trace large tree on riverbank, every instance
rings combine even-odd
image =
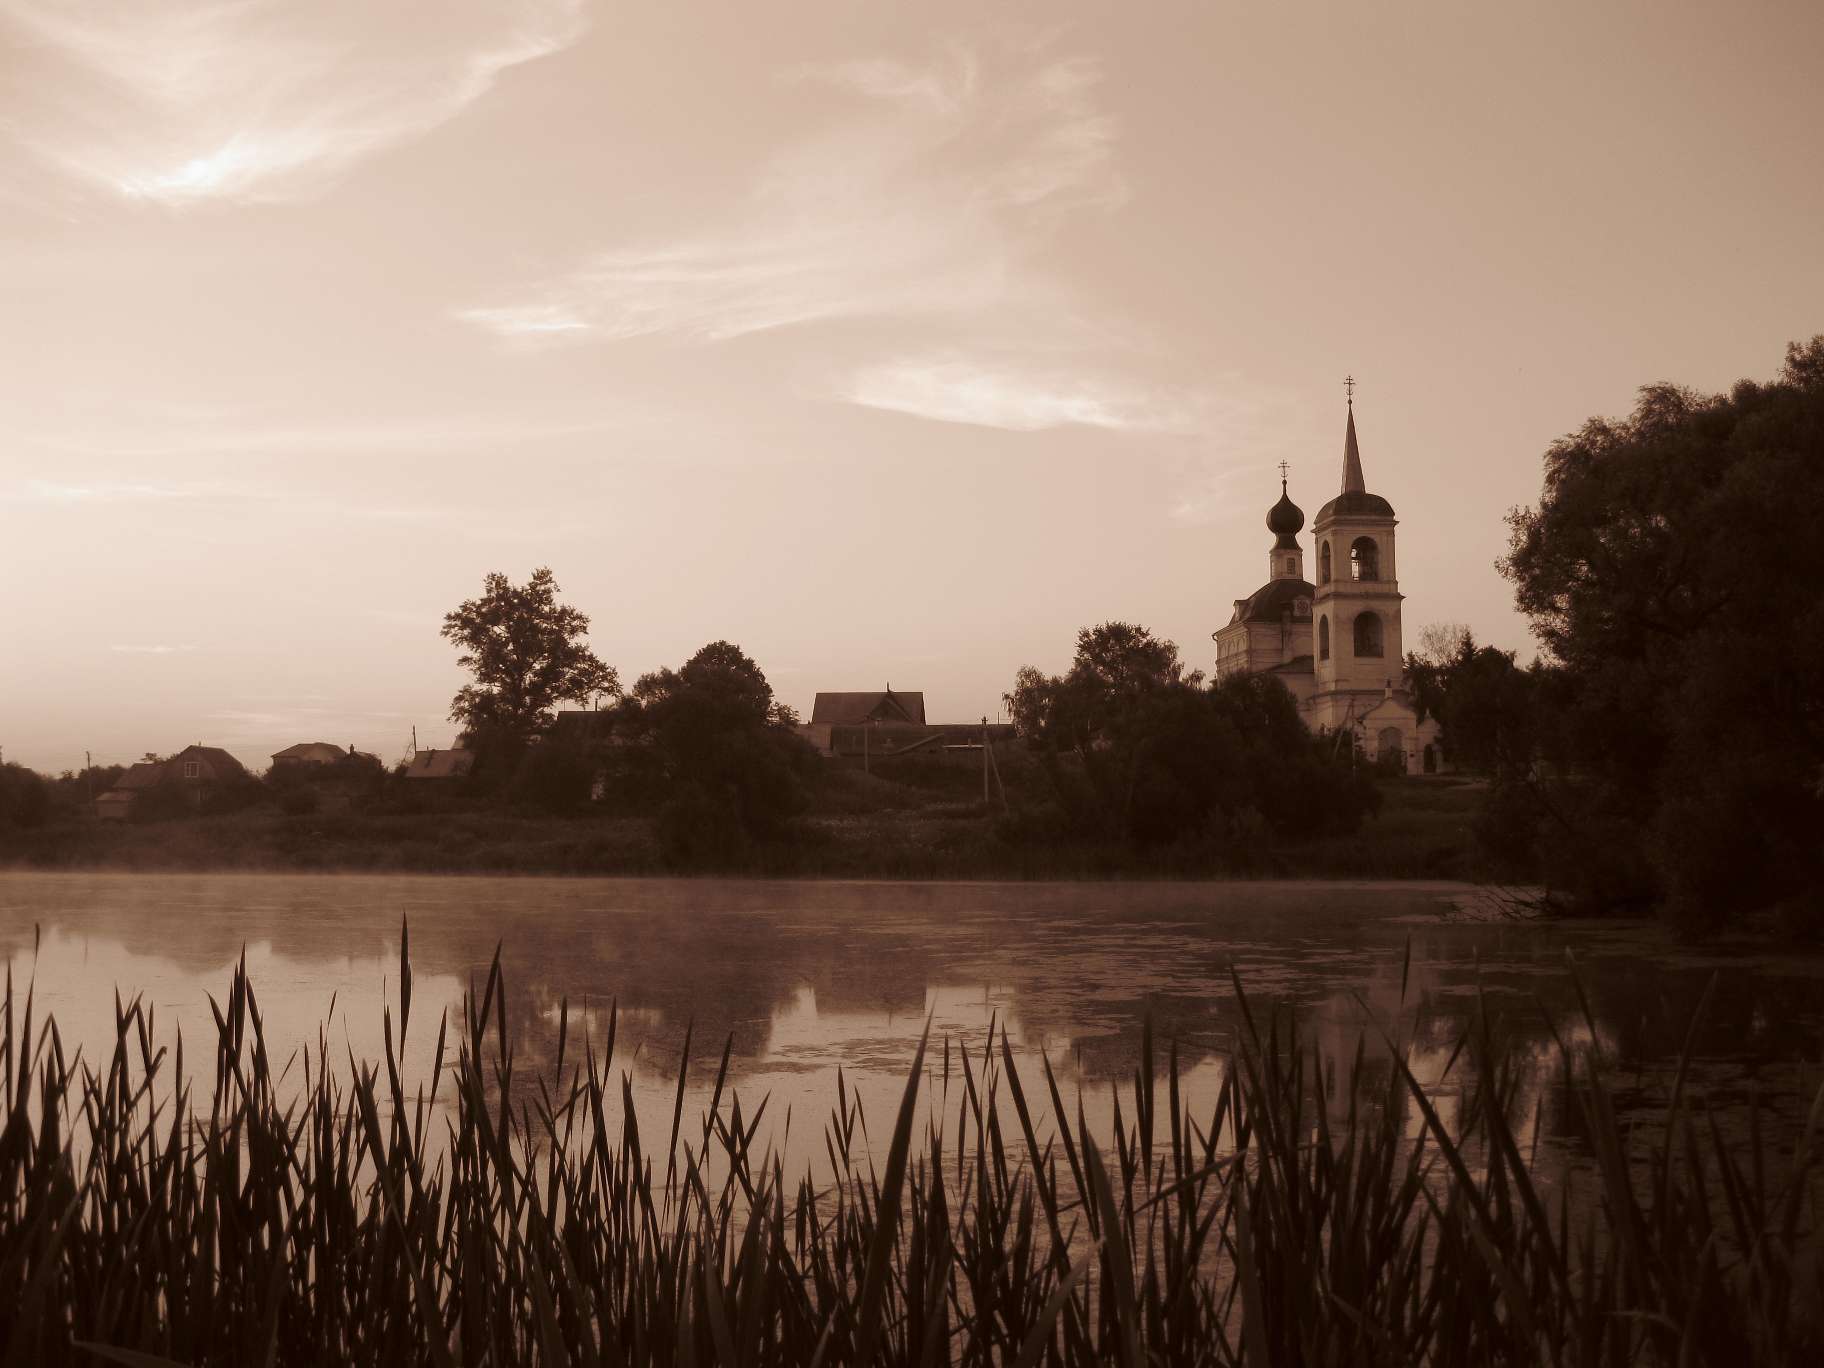
[[[1740,381],[1728,395],[1705,396],[1667,384],[1645,387],[1630,419],[1594,420],[1550,448],[1540,504],[1511,514],[1511,548],[1502,564],[1561,684],[1541,699],[1540,734],[1561,738],[1574,764],[1553,797],[1577,804],[1582,829],[1605,834],[1578,849],[1583,887],[1599,899],[1663,896],[1681,921],[1706,926],[1779,903],[1817,924],[1824,879],[1824,613],[1814,522],[1824,505],[1824,341],[1790,347],[1781,377],[1769,384]]]
[[[458,663],[476,676],[454,696],[450,715],[471,743],[519,749],[549,723],[559,702],[586,702],[600,695],[619,695],[618,675],[585,644],[589,617],[557,599],[558,585],[550,568],[538,568],[527,583],[518,586],[498,572],[487,575],[482,596],[464,602],[445,617],[441,634],[463,651]]]
[[[1062,676],[1048,676],[1030,666],[1021,669],[1005,702],[1018,730],[1039,757],[1060,812],[1079,832],[1151,845],[1203,840],[1252,859],[1262,837],[1306,835],[1353,828],[1374,803],[1374,789],[1347,764],[1333,764],[1313,743],[1286,688],[1269,676],[1241,676],[1205,688],[1201,674],[1185,670],[1175,645],[1134,624],[1112,622],[1081,630],[1071,668]]]

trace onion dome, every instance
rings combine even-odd
[[[1269,511],[1266,520],[1267,529],[1277,535],[1276,547],[1283,549],[1297,549],[1296,536],[1305,526],[1305,516],[1302,510],[1290,500],[1286,490],[1286,482],[1282,477],[1282,494],[1280,499]]]

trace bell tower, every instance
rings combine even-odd
[[[1310,720],[1331,730],[1358,722],[1393,690],[1401,689],[1404,659],[1395,545],[1396,515],[1387,500],[1366,490],[1353,411],[1353,377],[1348,380],[1348,413],[1340,494],[1320,508],[1313,523],[1316,561],[1313,646],[1315,689],[1310,706]]]

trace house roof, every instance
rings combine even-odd
[[[276,762],[282,760],[293,760],[327,764],[337,762],[351,753],[332,743],[311,742],[296,744],[273,754],[271,758]]]
[[[148,762],[142,761],[132,765],[118,778],[110,791],[148,789],[156,786],[164,773],[164,762]]]
[[[199,762],[208,766],[212,773],[208,777],[220,779],[246,773],[245,768],[236,758],[223,749],[196,744],[185,748],[174,755],[166,762],[167,766],[177,766],[184,762]],[[182,771],[180,767],[175,772],[181,775]]]
[[[418,779],[458,778],[467,775],[472,770],[475,758],[474,752],[461,749],[419,750],[408,763],[405,773],[405,778]]]
[[[889,690],[877,692],[820,692],[815,695],[811,723],[818,724],[852,725],[874,721],[925,724],[925,712],[922,691],[902,692]]]
[[[1310,603],[1315,593],[1314,585],[1302,579],[1276,579],[1263,586],[1247,599],[1238,601],[1231,622],[1279,622],[1289,614],[1296,620],[1309,620],[1311,613]],[[1305,600],[1305,609],[1301,615],[1295,605],[1299,599]]]

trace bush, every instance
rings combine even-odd
[[[278,805],[281,812],[288,816],[305,816],[317,813],[321,806],[320,796],[315,788],[307,785],[287,785],[278,792]]]

